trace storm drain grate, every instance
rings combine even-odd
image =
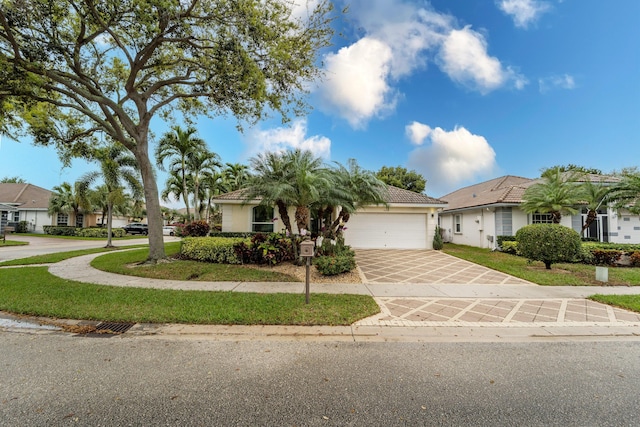
[[[132,323],[123,323],[105,322],[101,322],[96,326],[95,331],[109,331],[115,334],[121,334],[126,332],[135,325]]]

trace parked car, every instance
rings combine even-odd
[[[148,233],[148,225],[144,223],[130,223],[123,227],[124,230],[129,234],[136,234],[147,235]]]
[[[166,225],[168,226],[163,226],[163,235],[165,235],[174,236],[175,234],[175,226],[174,226]]]

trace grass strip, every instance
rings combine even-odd
[[[299,282],[299,279],[289,275],[273,271],[250,268],[240,265],[234,265],[182,260],[170,260],[152,265],[137,265],[148,259],[148,248],[138,250],[107,254],[96,258],[90,263],[94,268],[112,273],[157,279],[174,280],[215,281],[271,282]],[[165,252],[168,257],[179,253],[180,242],[165,243]]]
[[[145,247],[148,245],[142,244],[140,245],[136,245],[123,247],[107,248],[96,248],[54,253],[34,256],[18,259],[0,262],[0,266],[15,266],[22,265],[45,264],[59,262],[74,257],[96,253],[133,248]]]
[[[27,315],[72,319],[81,319],[120,322],[212,324],[237,325],[349,325],[357,320],[379,313],[379,308],[372,297],[364,295],[344,295],[312,294],[311,303],[307,305],[303,294],[270,294],[165,290],[101,286],[62,279],[50,274],[46,267],[23,267],[0,270],[0,310]]]
[[[526,258],[497,251],[491,251],[490,249],[447,243],[444,247],[443,252],[531,282],[548,286],[599,286],[603,284],[595,280],[595,266],[575,263],[564,263],[552,264],[552,269],[546,270],[542,262],[529,262]],[[640,286],[640,268],[622,267],[611,267],[608,274],[609,278],[608,285],[619,286]]]
[[[28,242],[16,241],[9,240],[3,241],[0,238],[0,247],[21,246],[27,245],[29,244]]]
[[[589,299],[599,302],[638,312],[640,312],[640,295],[609,295],[595,294],[597,295],[590,296]]]

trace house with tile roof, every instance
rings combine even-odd
[[[52,225],[52,219],[48,213],[49,200],[51,196],[52,192],[43,188],[34,185],[23,183],[0,183],[0,233],[4,231],[4,227],[9,226],[17,227],[17,224],[22,221],[27,221],[29,232],[43,233],[43,225]]]
[[[518,229],[529,224],[551,222],[550,215],[537,213],[528,214],[520,209],[525,190],[541,180],[507,175],[457,190],[442,197],[449,204],[439,215],[444,241],[453,243],[494,249],[497,245],[496,236],[514,236]],[[604,242],[625,243],[640,243],[640,217],[624,210],[618,211],[603,205],[598,211],[597,218],[582,236]],[[584,207],[578,214],[562,216],[561,224],[580,232],[587,216],[587,211]],[[609,185],[619,181],[617,177],[588,174],[580,177],[576,182],[587,181]]]
[[[387,185],[388,189],[385,199],[388,205],[368,206],[351,215],[344,233],[345,243],[356,248],[431,249],[438,219],[438,212],[447,206],[447,202],[421,194]],[[260,205],[260,200],[245,201],[242,189],[215,197],[214,202],[222,207],[222,232],[233,232],[261,231],[266,232],[281,231],[282,224],[278,222],[277,209]],[[289,216],[294,219],[295,207],[290,207]]]

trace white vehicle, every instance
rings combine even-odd
[[[175,226],[163,226],[163,235],[175,236]]]

